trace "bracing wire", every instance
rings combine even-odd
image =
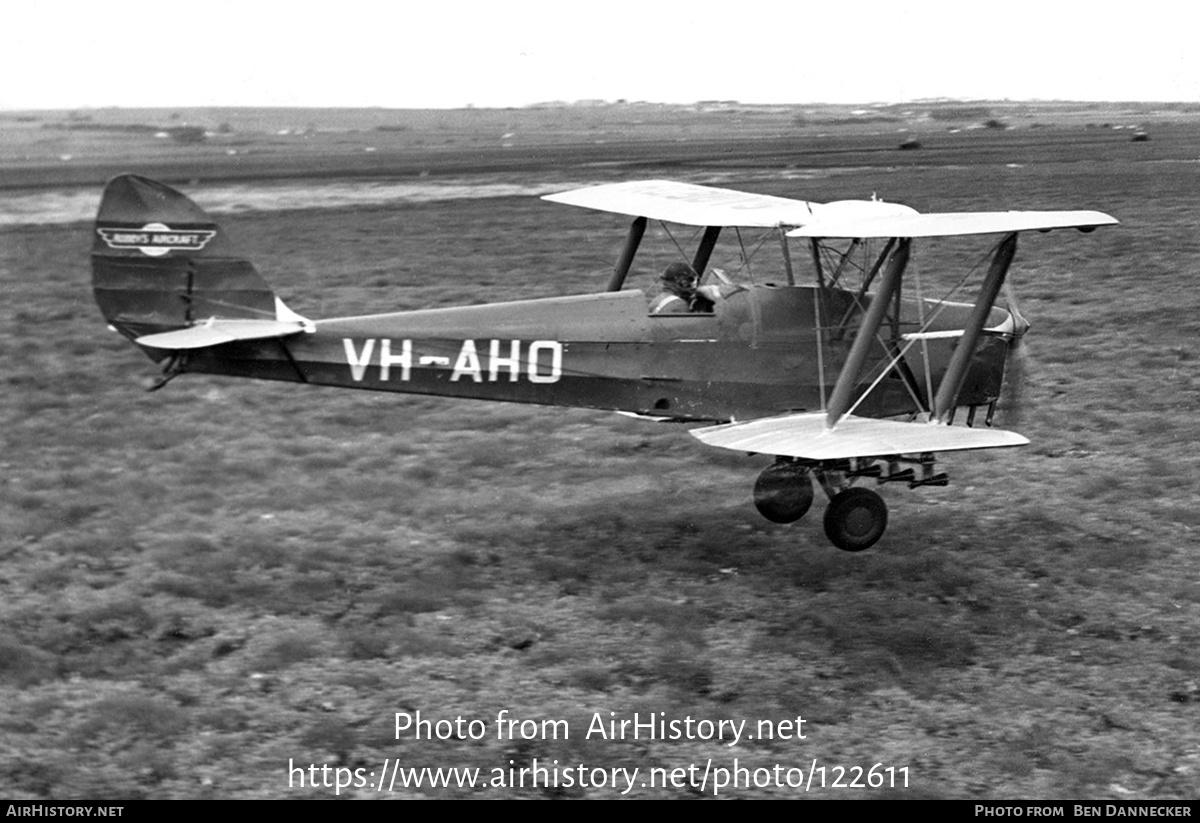
[[[918,340],[924,340],[919,336],[924,334],[944,309],[947,302],[958,290],[962,288],[983,262],[991,258],[1000,245],[1001,240],[994,244],[949,291],[945,296],[938,301],[938,306],[916,332],[916,336],[910,338],[884,365],[881,371],[845,414],[849,416],[879,384],[891,370],[897,366],[907,353]],[[878,341],[883,344],[881,337]],[[928,368],[926,372],[928,378]]]

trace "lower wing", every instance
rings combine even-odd
[[[819,461],[907,454],[1009,447],[1027,445],[1030,441],[1020,434],[1000,429],[956,427],[935,423],[905,422],[867,418],[849,415],[840,420],[835,428],[827,428],[825,412],[795,414],[713,426],[691,430],[691,434],[706,444],[734,450]]]

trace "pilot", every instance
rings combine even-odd
[[[669,265],[660,276],[661,293],[651,302],[649,314],[711,313],[714,307],[715,299],[719,295],[713,287],[698,287],[699,277],[690,265],[680,262],[676,262]]]

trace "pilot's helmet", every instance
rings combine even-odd
[[[670,263],[659,278],[666,284],[684,288],[689,288],[694,287],[697,276],[693,268],[688,264],[681,262]]]

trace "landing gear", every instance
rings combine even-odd
[[[813,501],[814,494],[809,467],[799,464],[780,461],[765,469],[756,480],[753,493],[755,505],[762,516],[775,523],[789,523],[797,521],[807,513]]]
[[[819,486],[830,501],[824,515],[824,530],[829,540],[838,548],[850,552],[859,552],[869,548],[880,540],[887,528],[888,512],[885,502],[877,492],[853,484],[870,479],[879,484],[904,483],[911,488],[948,485],[947,475],[936,471],[936,461],[933,453],[923,453],[916,457],[899,455],[831,460],[807,460],[781,456],[759,475],[754,487],[754,503],[760,513],[770,521],[783,524],[795,522],[805,515],[813,503],[814,487]]]
[[[833,544],[844,551],[855,552],[864,550],[875,544],[881,537],[886,529],[888,515],[886,505],[880,496],[874,492],[860,487],[852,487],[839,492],[831,498],[824,517],[824,528],[827,536]]]

